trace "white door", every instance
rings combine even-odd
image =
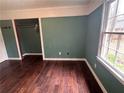
[[[1,28],[0,31],[0,63],[7,59],[7,54],[4,42],[2,35]]]

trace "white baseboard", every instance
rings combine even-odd
[[[21,58],[9,58],[6,60],[21,60]]]
[[[98,77],[95,73],[94,71],[87,60],[88,59],[82,58],[45,58],[42,60],[51,61],[62,61],[60,60],[65,61],[84,61],[87,65],[94,77],[99,85],[103,92],[103,93],[107,93],[107,91],[102,84]]]
[[[83,58],[45,58],[42,60],[49,61],[62,61],[60,60],[65,61],[85,61],[85,59]]]
[[[102,84],[98,77],[95,73],[94,71],[87,60],[88,59],[82,58],[44,58],[45,61],[62,61],[60,60],[65,61],[84,61],[85,62],[92,73],[97,82],[101,88],[103,92],[103,93],[107,93],[107,91]],[[42,55],[42,53],[27,53],[23,54],[23,56],[30,55]],[[8,58],[8,60],[21,60],[21,58]]]
[[[1,63],[7,60],[7,58],[5,59],[0,60],[0,64]]]
[[[101,82],[98,77],[95,73],[91,66],[87,60],[86,58],[85,61],[88,67],[92,73],[97,82],[101,88],[103,92],[103,93],[107,93],[107,90],[106,90]]]
[[[107,93],[107,91],[102,84],[98,77],[95,73],[94,71],[87,60],[88,59],[82,58],[45,58],[42,60],[51,61],[62,61],[60,60],[65,61],[84,61],[87,65],[94,77],[99,85],[103,92],[103,93]]]
[[[32,55],[42,55],[42,53],[24,53],[23,56]]]

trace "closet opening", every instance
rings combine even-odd
[[[18,19],[14,20],[17,34],[18,38],[18,40],[21,52],[22,60],[25,56],[30,55],[42,55],[41,43],[40,32],[39,26],[39,22],[37,18],[33,18],[35,19]]]

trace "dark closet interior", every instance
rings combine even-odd
[[[25,53],[29,54],[38,53],[42,53],[41,46],[40,34],[39,23],[38,19],[17,19],[19,20],[15,20],[15,24],[18,37],[19,43],[21,50],[22,57]]]

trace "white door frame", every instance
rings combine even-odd
[[[8,57],[7,53],[6,48],[3,37],[1,30],[1,27],[0,29],[0,45],[2,48],[1,55],[3,56],[0,56],[0,63],[8,59]]]
[[[19,40],[17,35],[16,24],[15,26],[15,21],[14,20],[16,19],[11,19],[12,21],[13,28],[16,41],[17,49],[18,49],[19,59],[23,60],[22,59],[23,54],[22,56],[21,53],[19,42],[18,40]],[[43,38],[42,29],[41,22],[41,18],[37,18],[39,23],[40,36],[41,46],[42,53],[43,59],[45,58],[44,51]],[[33,55],[31,54],[35,55],[33,54],[38,55],[42,55],[38,53],[39,54],[33,53],[26,53],[28,56],[28,54],[31,55],[29,54]],[[29,19],[28,17],[27,19]]]
[[[17,34],[17,32],[15,24],[14,19],[10,19],[12,20],[12,24],[15,37],[17,48],[19,56],[19,59],[23,59],[22,58],[20,47],[19,43],[18,39],[19,41]]]
[[[39,22],[40,35],[41,40],[41,44],[42,52],[43,60],[45,60],[45,56],[44,49],[43,36],[42,27],[41,18],[38,18]]]

